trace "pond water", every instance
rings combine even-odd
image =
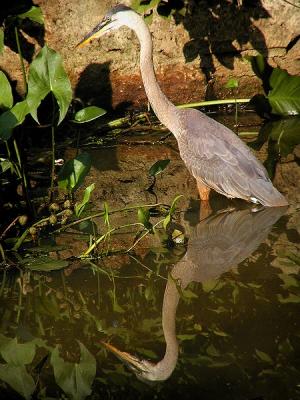
[[[163,140],[154,135],[123,138],[117,146],[90,149],[93,159],[93,167],[86,184],[95,182],[96,188],[93,197],[93,212],[102,209],[105,200],[111,209],[128,208],[124,212],[112,214],[109,227],[127,226],[114,232],[99,246],[106,256],[93,259],[76,258],[87,250],[89,236],[72,228],[63,233],[41,238],[38,246],[29,248],[17,260],[21,267],[2,271],[0,277],[1,318],[0,341],[0,389],[2,398],[69,398],[80,399],[173,398],[191,399],[300,400],[300,216],[297,155],[288,155],[276,169],[275,183],[287,196],[290,206],[286,208],[269,209],[257,208],[238,201],[230,201],[215,194],[211,201],[211,210],[203,209],[197,197],[195,182],[190,178],[179,157],[175,141],[171,136]],[[152,204],[171,204],[173,199],[182,193],[172,225],[177,239],[172,243],[162,228],[142,238],[130,252],[123,252],[131,247],[137,230],[131,223],[136,220],[137,209],[129,206]],[[158,177],[152,190],[147,190],[152,183],[147,174],[149,167],[159,159],[170,159],[170,165]],[[57,271],[44,272],[37,265],[44,254],[67,266]],[[107,231],[108,222],[96,216],[93,223],[98,236]],[[151,222],[155,224],[161,217],[154,206],[150,208]],[[270,157],[269,147],[259,145],[259,157]],[[229,125],[233,122],[225,118],[225,123]]]

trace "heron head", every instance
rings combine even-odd
[[[83,39],[83,40],[78,43],[76,47],[82,47],[89,43],[89,42],[95,38],[98,38],[113,30],[117,29],[124,25],[128,25],[128,22],[132,16],[137,15],[131,8],[126,6],[122,4],[119,4],[111,9],[103,18],[101,22],[95,26],[93,30],[88,33]]]

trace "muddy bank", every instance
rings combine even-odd
[[[185,17],[177,15],[171,22],[156,15],[150,27],[154,44],[154,58],[158,79],[167,95],[176,103],[181,103],[199,100],[205,98],[229,96],[229,92],[222,86],[231,77],[237,77],[240,81],[238,92],[239,97],[253,96],[260,88],[260,82],[255,78],[250,66],[243,58],[247,54],[264,53],[272,65],[277,65],[293,74],[300,73],[300,47],[299,34],[300,10],[287,2],[269,0],[249,2],[211,2],[203,0],[188,6]],[[74,46],[102,17],[114,2],[110,0],[101,1],[91,0],[80,3],[70,0],[64,1],[56,0],[52,1],[36,0],[35,3],[41,7],[45,18],[45,39],[48,45],[61,53],[76,96],[80,97],[86,102],[109,108],[124,103],[140,106],[146,103],[139,72],[139,55],[138,42],[133,32],[125,28],[101,39],[101,43],[96,41],[86,48],[75,50]],[[0,66],[13,80],[17,80],[18,90],[22,90],[21,70],[18,55],[7,46],[0,60]],[[26,40],[30,42],[31,52],[37,53],[42,42],[24,34]]]

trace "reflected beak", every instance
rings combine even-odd
[[[85,46],[86,45],[91,41],[96,38],[98,38],[102,36],[106,33],[111,29],[111,22],[109,21],[102,21],[90,32],[83,38],[83,40],[79,42],[76,46],[76,48],[80,48]]]
[[[126,352],[123,352],[119,350],[115,347],[109,343],[105,342],[101,342],[102,345],[109,350],[114,354],[122,361],[124,362],[131,368],[135,371],[140,373],[143,372],[147,372],[143,366],[142,362],[137,358]]]

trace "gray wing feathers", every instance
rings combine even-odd
[[[228,197],[233,197],[242,198],[249,201],[251,198],[255,198],[265,205],[278,205],[278,202],[286,202],[284,198],[273,186],[264,167],[254,156],[248,146],[241,141],[232,131],[196,110],[195,109],[182,110],[183,134],[178,141],[180,152],[183,159],[194,177],[218,192]]]

